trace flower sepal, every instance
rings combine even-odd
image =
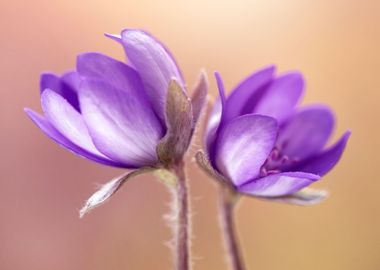
[[[159,181],[165,185],[170,188],[176,186],[177,182],[177,176],[168,168],[164,168],[159,165],[153,167],[143,167],[123,174],[119,176],[114,178],[110,181],[103,185],[92,195],[87,200],[82,208],[79,213],[81,218],[82,218],[91,211],[96,208],[107,202],[122,186],[126,182],[131,179],[139,175],[148,173],[152,173]]]
[[[193,121],[193,114],[191,102],[178,82],[174,79],[170,81],[168,89],[165,113],[165,117],[167,129],[166,134],[161,140],[157,146],[156,150],[158,158],[158,162],[165,167],[169,167],[172,164],[182,160],[184,154],[188,148],[192,137]]]
[[[109,200],[122,186],[126,181],[131,179],[139,175],[154,171],[157,169],[153,167],[143,167],[138,169],[125,173],[113,179],[107,183],[103,185],[87,200],[82,208],[79,213],[81,218],[95,208],[103,204]]]
[[[202,70],[199,76],[196,84],[193,88],[192,97],[191,95],[191,100],[193,115],[193,132],[198,122],[204,108],[207,102],[208,84],[207,76],[204,70]]]
[[[195,160],[197,164],[204,172],[218,183],[230,188],[232,190],[236,190],[228,179],[215,170],[210,162],[210,161],[207,155],[201,150],[199,150],[195,155]]]
[[[323,201],[328,197],[329,193],[325,190],[321,190],[309,188],[305,188],[303,189],[290,195],[275,197],[258,197],[259,199],[263,199],[271,201],[283,203],[300,206],[310,206],[315,205],[322,202]]]

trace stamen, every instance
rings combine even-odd
[[[280,158],[280,151],[276,146],[272,151],[269,157],[269,158],[273,160],[278,160],[276,159]]]
[[[280,160],[281,164],[282,165],[283,165],[287,163],[290,159],[287,155],[283,155],[281,158],[281,162]]]
[[[267,169],[265,167],[265,163],[260,169],[260,175],[262,176],[266,176],[267,174]]]
[[[282,172],[279,170],[268,170],[267,173],[267,175],[276,174]]]
[[[283,169],[300,161],[300,159],[296,157],[290,157],[287,155],[281,153],[281,148],[277,146],[273,148],[267,159],[263,165],[260,169],[260,176],[263,177],[268,175],[282,172],[282,168]],[[285,142],[281,145],[282,147],[286,146],[287,142]]]

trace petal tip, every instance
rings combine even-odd
[[[121,39],[121,35],[116,34],[104,33],[104,37],[105,36],[109,38],[118,42],[120,42],[122,38]]]
[[[26,107],[24,108],[23,109],[23,110],[26,114],[32,121],[33,122],[38,125],[38,122],[41,117],[42,119],[42,116],[31,109]]]
[[[24,106],[23,111],[29,115],[29,114],[33,112],[30,108],[26,107],[25,108]]]
[[[208,80],[207,77],[208,79],[206,68],[201,68],[199,73],[199,77],[203,79]]]
[[[265,66],[261,69],[260,70],[264,71],[264,70],[268,72],[273,73],[277,70],[277,66],[274,64],[270,64]]]
[[[55,93],[52,89],[48,88],[46,88],[41,94],[42,105],[43,105],[47,98],[58,96],[60,96],[59,94]]]
[[[27,107],[24,107],[23,110],[28,116],[30,119],[34,121],[34,119],[41,117],[43,117],[40,114],[31,109]]]
[[[209,84],[209,82],[207,72],[205,68],[201,68],[199,74],[198,78],[198,82],[202,84],[206,87],[206,92],[207,92]]]
[[[350,136],[351,136],[352,132],[351,130],[348,130],[344,133],[343,138],[347,140]]]
[[[135,34],[149,35],[150,37],[150,34],[145,31],[141,29],[127,28],[126,28],[121,31],[121,38],[125,37],[126,35]]]
[[[77,55],[76,59],[77,61],[77,66],[78,68],[78,63],[80,63],[89,58],[90,57],[92,57],[97,56],[102,54],[95,52],[84,52],[86,53],[81,53]]]
[[[40,76],[41,80],[47,77],[56,77],[58,76],[54,73],[49,71],[45,71],[41,73]]]
[[[300,71],[296,70],[290,70],[292,71],[287,71],[282,73],[280,76],[283,77],[288,77],[294,79],[299,79],[303,80],[304,79],[304,75]]]
[[[217,85],[219,92],[220,97],[222,102],[222,104],[224,104],[226,99],[225,93],[225,89],[223,81],[221,76],[219,72],[217,71],[215,71],[214,74],[217,84]]]
[[[281,74],[280,75],[278,78],[278,80],[282,80],[295,86],[297,86],[297,89],[301,92],[303,92],[305,88],[306,84],[306,81],[304,75],[299,71],[289,71]]]
[[[165,48],[165,46],[159,41],[153,35],[146,31],[141,29],[126,28],[121,31],[120,39],[118,40],[124,40],[122,41],[129,40],[142,41],[142,40],[146,41],[150,40],[158,43]]]
[[[221,76],[219,71],[215,70],[214,73],[215,79],[218,81],[222,81],[222,76]]]
[[[340,142],[343,146],[345,148],[349,138],[351,137],[352,132],[351,130],[347,130],[342,136],[340,140]]]

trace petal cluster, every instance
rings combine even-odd
[[[327,143],[332,134],[335,122],[333,113],[326,105],[310,105],[302,107],[297,106],[303,95],[305,82],[301,74],[297,72],[290,72],[276,76],[274,67],[270,66],[256,72],[245,79],[233,90],[229,96],[225,97],[223,84],[220,75],[216,74],[220,97],[216,103],[209,118],[205,136],[205,141],[209,165],[204,163],[204,158],[198,157],[199,162],[207,171],[214,170],[212,174],[218,177],[239,193],[266,198],[278,199],[288,197],[294,200],[298,192],[318,180],[333,168],[340,158],[346,145],[350,132],[346,132],[336,143],[327,148]]]
[[[100,163],[117,167],[128,168],[139,168],[149,166],[155,166],[160,163],[157,147],[170,130],[166,113],[168,92],[170,81],[174,83],[190,105],[192,105],[185,91],[185,84],[179,68],[169,51],[159,41],[149,34],[140,30],[126,29],[119,35],[107,35],[123,46],[129,63],[125,63],[99,53],[86,53],[78,56],[76,70],[60,76],[52,74],[42,74],[40,85],[43,116],[27,108],[26,113],[49,137],[64,147],[81,156]],[[183,136],[189,141],[191,130],[186,134],[176,134],[177,138]],[[186,114],[188,122],[192,122],[194,116]]]

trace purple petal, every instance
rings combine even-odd
[[[337,163],[340,159],[343,153],[351,133],[352,132],[348,131],[340,138],[337,143],[321,153],[314,157],[312,157],[301,164],[297,169],[298,170],[315,174],[322,176],[331,170]]]
[[[81,80],[80,76],[79,75],[76,71],[72,71],[64,74],[61,79],[62,79],[63,82],[76,92],[79,88],[79,87]]]
[[[292,113],[294,108],[300,99],[302,95],[304,88],[304,81],[302,75],[299,73],[288,73],[277,78],[271,83],[251,113],[255,113],[270,116],[276,118],[280,122],[286,118]]]
[[[334,125],[334,117],[332,112],[328,107],[321,105],[316,105],[314,106],[309,106],[304,108],[288,119],[280,129],[277,145],[280,149],[282,153],[292,158],[296,158],[300,160],[307,158],[323,149],[332,133]]]
[[[162,121],[164,122],[166,98],[168,86],[171,79],[176,79],[180,84],[183,89],[185,85],[181,73],[174,59],[165,47],[157,40],[154,37],[143,31],[137,30],[131,30],[127,29],[122,32],[120,41],[124,46],[127,57],[132,65],[140,75],[143,81],[147,95],[148,95],[153,105],[155,111]]]
[[[94,80],[103,81],[107,83],[120,90],[126,91],[128,93],[132,95],[137,95],[145,97],[143,86],[141,79],[137,72],[132,68],[124,63],[102,54],[98,53],[85,53],[77,56],[77,69],[79,74],[86,79],[90,79]]]
[[[78,96],[77,98],[76,88],[73,88],[74,85],[70,84],[70,81],[68,81],[69,76],[73,76],[75,75],[70,75],[72,72],[68,73],[67,73],[61,78],[51,73],[45,73],[41,75],[40,80],[40,86],[41,94],[47,89],[53,90],[55,92],[60,95],[65,99],[78,111],[80,111],[79,107]]]
[[[125,165],[112,161],[108,158],[102,155],[98,155],[90,152],[76,145],[69,140],[58,131],[54,126],[50,124],[48,120],[31,110],[26,108],[25,111],[34,123],[49,137],[57,143],[67,149],[80,156],[91,160],[97,162],[107,165],[117,167],[126,167]]]
[[[255,106],[260,99],[263,94],[264,87],[272,80],[275,70],[275,66],[269,66],[257,71],[249,76],[238,85],[232,92],[228,98],[226,103],[225,116],[225,120],[228,121],[235,117],[239,116],[239,115],[252,113]]]
[[[41,99],[42,107],[44,112],[47,119],[59,132],[73,143],[79,146],[89,152],[101,156],[103,156],[95,147],[89,134],[85,123],[81,114],[76,110],[61,96],[55,92],[47,88],[42,94]]]
[[[217,83],[221,105],[221,115],[220,120],[218,124],[219,128],[224,123],[223,119],[225,114],[225,110],[226,98],[225,93],[226,93],[224,85],[221,77],[219,73],[217,72],[215,72],[215,76]]]
[[[151,105],[145,92],[143,84],[139,75],[134,69],[124,63],[102,54],[96,53],[85,53],[77,57],[77,65],[78,73],[83,77],[90,80],[103,81],[117,89],[126,93],[124,94],[135,98],[139,103],[141,107],[145,107],[148,115],[151,117],[152,113]]]
[[[289,195],[294,193],[311,184],[321,178],[317,175],[308,173],[298,172],[286,172],[284,173],[274,174],[248,182],[238,187],[238,191],[245,194],[249,195],[265,197],[273,197]]]
[[[213,108],[208,118],[205,135],[205,143],[208,155],[209,155],[211,160],[213,157],[210,156],[210,155],[212,151],[211,150],[213,147],[214,142],[215,144],[216,134],[219,125],[222,112],[222,104],[220,98],[217,98],[217,99],[214,104]]]
[[[255,115],[245,115],[234,119],[228,123],[221,129],[216,143],[215,152],[215,162],[218,169],[223,175],[232,180],[233,183],[238,186],[249,180],[258,176],[262,166],[273,148],[277,135],[278,128],[276,119],[267,116]]]
[[[82,115],[85,120],[96,147],[103,153],[116,161],[133,165],[137,167],[155,164],[157,160],[156,149],[158,142],[163,137],[163,129],[159,121],[152,110],[147,100],[143,99],[136,95],[133,95],[133,91],[128,92],[117,89],[103,81],[84,80],[79,91],[79,98],[82,110]]]
[[[212,163],[213,165],[215,160],[214,156],[215,148],[215,143],[219,130],[223,127],[223,122],[222,120],[225,114],[225,105],[226,101],[224,84],[220,75],[217,71],[214,73],[217,83],[219,93],[219,97],[215,103],[214,107],[211,113],[206,129],[206,147]]]

